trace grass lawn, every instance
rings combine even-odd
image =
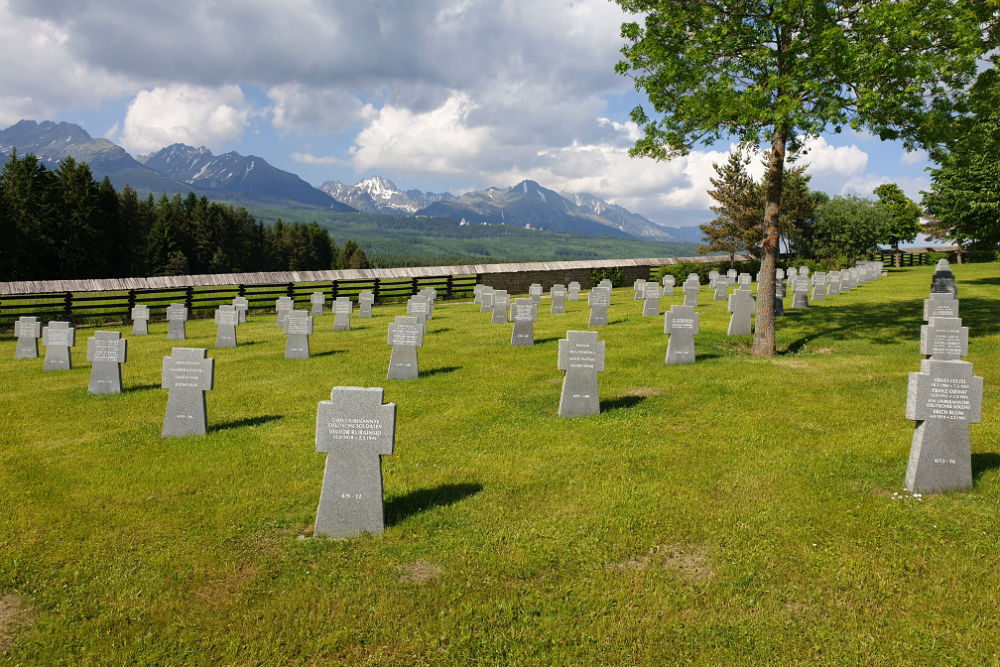
[[[892,270],[888,277],[779,320],[777,357],[759,360],[748,355],[750,337],[728,338],[726,305],[702,289],[696,365],[666,367],[662,317],[644,319],[630,289],[617,290],[600,338],[606,342],[606,371],[600,374],[602,415],[573,419],[556,417],[562,374],[557,368],[557,340],[588,322],[585,301],[567,303],[567,315],[551,315],[544,299],[531,348],[510,348],[511,325],[495,325],[470,302],[439,303],[420,351],[421,379],[387,382],[386,326],[404,305],[376,307],[373,320],[352,319],[352,331],[333,333],[330,313],[317,320],[310,360],[284,361],[284,338],[271,315],[254,315],[238,329],[239,348],[214,350],[215,327],[210,319],[190,321],[186,346],[207,348],[216,361],[215,389],[208,393],[208,436],[160,440],[167,391],[159,389],[167,323],[153,322],[147,337],[131,337],[120,396],[88,395],[87,329],[78,330],[72,371],[42,372],[42,360],[15,360],[12,335],[0,337],[0,664],[612,664],[922,665],[1000,664],[1000,264],[953,265],[975,373],[986,378],[981,423],[971,427],[975,489],[915,499],[902,491],[914,423],[904,418],[908,372],[918,370],[920,326],[933,266]],[[380,386],[397,406],[396,453],[383,459],[387,531],[346,541],[310,539],[326,456],[314,447],[316,409],[335,385]],[[680,288],[662,306],[683,301]]]

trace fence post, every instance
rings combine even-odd
[[[134,289],[130,289],[128,292],[128,310],[130,311],[136,304],[136,295]]]
[[[453,276],[449,274],[446,279],[446,299],[453,299]]]
[[[334,300],[338,298],[339,292],[338,280],[331,280],[331,296]]]
[[[64,307],[63,311],[64,319],[70,320],[72,316],[72,292],[65,292],[64,301]]]
[[[374,300],[376,303],[380,303],[380,279],[376,277],[373,282],[373,290]]]
[[[238,296],[243,297],[245,296],[246,289],[245,285],[241,284],[240,284],[236,287],[238,287]]]
[[[192,307],[193,299],[192,301],[193,293],[193,286],[189,286],[185,288],[185,307],[190,311]]]
[[[414,276],[411,280],[412,287],[411,288],[411,293],[412,295],[416,295],[418,291],[418,278]]]

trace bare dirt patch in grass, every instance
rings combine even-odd
[[[833,347],[820,347],[822,348],[817,348],[813,351],[818,354],[822,354],[826,355],[831,354],[835,351]]]
[[[21,598],[17,594],[9,593],[0,596],[0,653],[8,650],[15,636],[19,632],[27,625],[29,618],[27,609]]]
[[[695,546],[662,545],[652,548],[650,552],[642,557],[608,564],[604,567],[608,570],[613,570],[623,572],[645,571],[655,569],[668,571],[683,579],[694,582],[706,581],[714,576],[714,571],[704,550]]]
[[[436,579],[442,575],[444,571],[441,567],[423,560],[418,560],[412,563],[401,566],[400,581],[420,585],[427,583]]]
[[[659,388],[647,387],[643,387],[641,388],[636,388],[627,391],[622,395],[632,397],[646,397],[655,396],[663,394],[663,390]]]

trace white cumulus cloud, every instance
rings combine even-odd
[[[139,92],[129,105],[122,128],[121,145],[132,152],[148,152],[175,143],[183,143],[195,146],[204,145],[215,151],[226,150],[241,138],[248,125],[252,111],[239,86],[231,85],[215,88],[180,84],[159,87]]]

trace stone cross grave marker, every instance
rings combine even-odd
[[[799,266],[797,274],[798,276],[807,277],[809,276],[809,271],[808,267],[804,266]]]
[[[639,301],[643,300],[644,296],[643,292],[647,281],[640,278],[635,280],[633,285],[634,293],[634,300]]]
[[[537,318],[537,306],[531,298],[517,298],[510,309],[513,326],[511,341],[511,346],[532,346],[534,342],[533,325]]]
[[[423,338],[423,332],[416,318],[407,316],[396,316],[395,320],[388,325],[388,345],[392,346],[387,379],[415,379],[419,377],[417,348],[422,346]]]
[[[737,283],[739,288],[744,288],[749,290],[753,282],[749,273],[739,273]]]
[[[907,490],[913,493],[934,493],[952,490],[968,489],[972,487],[970,424],[980,422],[983,385],[983,377],[973,375],[972,363],[959,360],[924,359],[921,363],[921,372],[910,373],[907,394],[906,417],[916,422],[905,480]]]
[[[396,407],[394,403],[383,404],[383,389],[337,386],[332,389],[330,400],[318,403],[316,430],[316,451],[327,454],[323,481],[313,537],[349,538],[365,532],[380,535],[384,529],[383,487],[381,457],[393,454]]]
[[[609,290],[609,291],[613,289],[613,285],[610,279],[605,278],[601,280],[598,284],[599,287],[605,288]]]
[[[350,321],[353,310],[353,301],[348,297],[337,297],[333,302],[334,324],[333,331],[349,331],[351,327]]]
[[[529,287],[528,293],[531,299],[534,301],[536,305],[540,304],[543,292],[543,288],[541,284],[537,283],[532,283]]]
[[[942,259],[937,263],[932,279],[930,293],[948,292],[957,298],[957,287],[954,275],[950,269],[949,263],[946,259]]]
[[[494,290],[492,297],[492,309],[491,324],[504,324],[508,322],[508,311],[510,303],[510,297],[506,290]],[[536,305],[539,302],[535,301]]]
[[[92,363],[88,392],[92,394],[116,394],[121,392],[122,385],[121,376],[121,364],[125,363],[127,355],[127,340],[123,339],[120,332],[102,331],[95,331],[94,335],[88,339],[87,354],[87,360]]]
[[[716,282],[720,274],[718,270],[713,270],[709,272],[709,288],[714,290]]]
[[[568,285],[568,301],[579,301],[580,297],[581,284],[577,281],[571,281]]]
[[[812,298],[813,301],[825,301],[827,293],[827,278],[826,273],[822,272],[814,272],[812,283],[813,283]]]
[[[643,293],[644,296],[642,316],[660,316],[660,286],[652,282],[644,284]]]
[[[288,313],[283,329],[286,336],[286,346],[284,359],[306,359],[310,358],[309,336],[313,334],[314,320],[309,311],[303,310],[293,310]]]
[[[963,327],[961,318],[954,317],[931,317],[928,324],[921,326],[920,352],[935,360],[956,360],[960,359],[968,354],[968,327]]]
[[[311,314],[315,317],[322,316],[324,313],[324,309],[326,298],[325,293],[316,291],[310,294]]]
[[[130,314],[133,324],[132,334],[135,336],[148,335],[148,322],[150,318],[150,311],[147,305],[138,304],[133,307]]]
[[[554,284],[550,290],[550,294],[552,302],[550,310],[550,313],[555,314],[565,314],[566,311],[565,306],[567,291],[565,285],[559,284]]]
[[[741,288],[736,290],[729,296],[727,309],[731,316],[727,332],[728,336],[735,336],[748,335],[752,333],[752,316],[756,304],[751,290]]]
[[[841,292],[849,292],[857,286],[851,270],[846,269],[841,271]]]
[[[716,278],[715,284],[714,301],[726,301],[728,297],[727,296],[728,289],[730,285],[730,279],[726,276],[721,276],[721,275]]]
[[[796,309],[803,309],[809,307],[809,279],[803,276],[797,276],[793,288],[793,298],[791,308]]]
[[[207,431],[207,425],[205,392],[212,389],[214,384],[214,359],[206,358],[206,348],[172,348],[172,355],[163,358],[161,387],[169,390],[167,404],[161,437],[165,438],[192,435],[204,435]]]
[[[186,321],[188,317],[188,309],[183,304],[171,303],[166,310],[166,318],[168,321],[168,327],[167,340],[186,340]]]
[[[222,304],[216,310],[214,316],[214,321],[217,326],[216,348],[229,348],[237,346],[237,339],[236,330],[240,320],[240,313],[233,304]]]
[[[275,307],[277,315],[276,320],[276,327],[282,329],[283,329],[287,315],[294,307],[293,299],[287,296],[277,298]]]
[[[738,272],[734,269],[729,269],[726,274],[729,284],[732,285],[736,284],[738,276]]]
[[[923,317],[924,321],[928,321],[933,317],[959,317],[959,301],[949,292],[931,293],[929,299],[924,300]]]
[[[417,295],[410,297],[407,301],[407,315],[411,316],[416,318],[423,332],[427,334],[427,320],[429,316],[430,307],[426,298],[422,295]]]
[[[598,389],[597,373],[604,370],[605,352],[605,342],[599,340],[597,332],[583,331],[567,331],[567,338],[559,340],[558,369],[565,371],[558,413],[561,417],[572,417],[599,414],[600,408]]]
[[[780,279],[775,279],[775,296],[774,305],[775,317],[780,317],[784,316],[784,300],[786,296],[786,287],[784,281]]]
[[[42,340],[46,350],[43,368],[44,371],[61,370],[69,370],[72,366],[70,349],[75,345],[75,330],[69,322],[63,321],[53,321],[42,328]]]
[[[694,363],[695,358],[694,335],[699,333],[699,315],[692,306],[672,305],[669,311],[664,314],[664,333],[669,335],[665,361],[667,365],[678,365]]]
[[[492,312],[493,306],[493,298],[494,288],[485,285],[480,296],[480,312]]]
[[[37,340],[41,335],[41,324],[37,317],[29,316],[21,316],[15,321],[14,330],[14,334],[17,340],[17,344],[15,354],[15,359],[30,358],[38,358],[38,344]]]
[[[238,296],[232,299],[232,304],[238,313],[239,319],[239,323],[245,323],[249,306],[249,301],[246,297]]]
[[[588,323],[588,327],[593,327],[606,326],[608,323],[608,309],[610,305],[611,297],[611,289],[599,287],[595,287],[590,290],[588,297],[588,304],[591,308]]]
[[[480,283],[474,284],[473,293],[474,297],[473,304],[481,304],[481,299],[484,285]]]
[[[665,274],[662,278],[662,292],[664,296],[674,296],[674,289],[676,282],[675,276],[669,274]]]
[[[779,267],[777,269],[776,267],[775,275],[776,279],[782,279],[782,281],[785,277],[785,270]]]
[[[839,296],[840,292],[841,277],[839,271],[829,272],[827,276],[827,297]]]
[[[684,300],[683,305],[687,306],[696,307],[698,306],[698,298],[700,290],[700,282],[697,276],[689,276],[683,284],[682,290],[684,294]]]
[[[375,299],[373,290],[364,290],[359,293],[358,298],[359,309],[358,318],[372,318],[373,316],[372,309]]]

